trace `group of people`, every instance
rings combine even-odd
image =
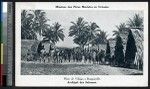
[[[32,54],[32,59],[31,57],[27,59],[37,61],[39,60],[44,62],[48,61],[46,62],[50,62],[52,61],[56,63],[71,62],[78,62],[91,63],[104,64],[106,61],[105,54],[105,50],[101,50],[93,49],[86,48],[84,49],[79,47],[71,48],[63,48],[59,47],[53,48],[50,44],[49,52],[42,52],[42,50],[45,50],[44,45],[41,43],[39,43],[37,49],[37,51],[33,53]],[[27,54],[29,55],[32,53]],[[33,49],[35,49],[34,47]]]
[[[83,62],[87,63],[85,62],[93,63],[97,63],[99,64],[104,62],[105,61],[104,59],[105,55],[105,51],[103,50],[97,51],[99,50],[80,49],[82,48],[56,48],[51,50],[47,53],[45,52],[38,55],[41,55],[42,59],[42,60],[46,61],[44,60],[48,60],[48,62],[53,61],[56,63],[69,62]]]
[[[41,51],[46,49],[42,43],[39,43],[37,49],[35,48],[37,47],[32,47],[33,50],[34,48],[34,52],[29,51],[27,54],[27,61],[38,61],[46,63],[65,63],[70,62],[83,63],[100,64],[107,64],[107,62],[112,65],[114,65],[114,59],[115,59],[113,55],[110,59],[106,58],[107,54],[106,55],[105,50],[101,49],[97,50],[99,49],[86,48],[82,49],[84,48],[77,47],[71,48],[55,47],[50,46],[49,51],[50,52]]]

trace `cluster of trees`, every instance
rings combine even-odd
[[[23,10],[21,14],[21,38],[24,39],[32,39],[37,40],[37,36],[41,36],[39,37],[43,38],[42,41],[47,42],[53,43],[54,44],[58,42],[60,40],[64,40],[64,36],[65,37],[63,33],[63,29],[64,30],[58,22],[53,23],[52,25],[48,24],[48,21],[50,21],[46,16],[46,12],[45,12],[42,10]]]
[[[92,46],[102,44],[106,44],[107,39],[107,35],[106,32],[101,30],[100,28],[95,22],[89,23],[83,20],[85,19],[81,17],[79,17],[76,22],[72,22],[71,21],[72,25],[69,30],[70,30],[69,32],[69,36],[75,38],[73,39],[74,43],[78,44],[81,48],[83,48],[88,45],[88,47],[91,43]]]

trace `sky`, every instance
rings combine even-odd
[[[64,41],[61,41],[56,44],[56,46],[71,47],[78,46],[73,42],[73,38],[72,37],[68,37],[69,29],[69,27],[73,24],[69,23],[72,21],[76,22],[78,17],[83,17],[85,21],[90,22],[88,23],[95,22],[96,22],[98,26],[99,24],[100,29],[107,32],[108,36],[108,38],[111,38],[113,33],[112,31],[114,30],[118,30],[116,29],[116,25],[119,25],[120,23],[127,22],[129,18],[132,18],[133,17],[135,13],[139,13],[142,17],[143,16],[143,12],[142,11],[124,10],[121,11],[117,10],[102,11],[94,10],[49,10],[45,11],[47,15],[47,18],[51,19],[50,20],[50,22],[48,22],[52,25],[55,22],[59,22],[65,30],[64,31],[65,37]]]

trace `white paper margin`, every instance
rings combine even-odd
[[[45,86],[46,87],[53,86],[58,87],[63,86],[61,87],[74,86],[78,86],[82,87],[83,86],[92,87],[96,86],[97,87],[102,87],[121,86],[137,86],[141,87],[144,86],[148,86],[148,2],[16,2],[15,15],[15,28],[16,26],[15,32],[16,34],[15,38],[16,42],[15,47],[15,85],[18,86],[34,86],[41,87]],[[21,10],[24,9],[32,9],[53,10],[91,10],[89,9],[96,10],[143,10],[144,12],[144,66],[143,75],[21,75],[21,32]],[[68,84],[64,79],[64,77],[100,77],[100,81],[99,79],[96,84]],[[96,9],[90,8],[79,9],[73,8],[55,8],[56,5],[66,6],[71,5],[71,6],[76,5],[81,5],[79,6],[86,5],[92,6],[95,5],[103,6],[105,5],[110,7],[108,8],[100,8]]]

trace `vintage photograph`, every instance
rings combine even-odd
[[[21,16],[21,75],[143,75],[143,70],[144,60],[143,55],[144,29],[144,25],[143,21],[144,17],[144,12],[141,10],[81,10],[60,10],[28,9],[23,9],[20,14]]]

